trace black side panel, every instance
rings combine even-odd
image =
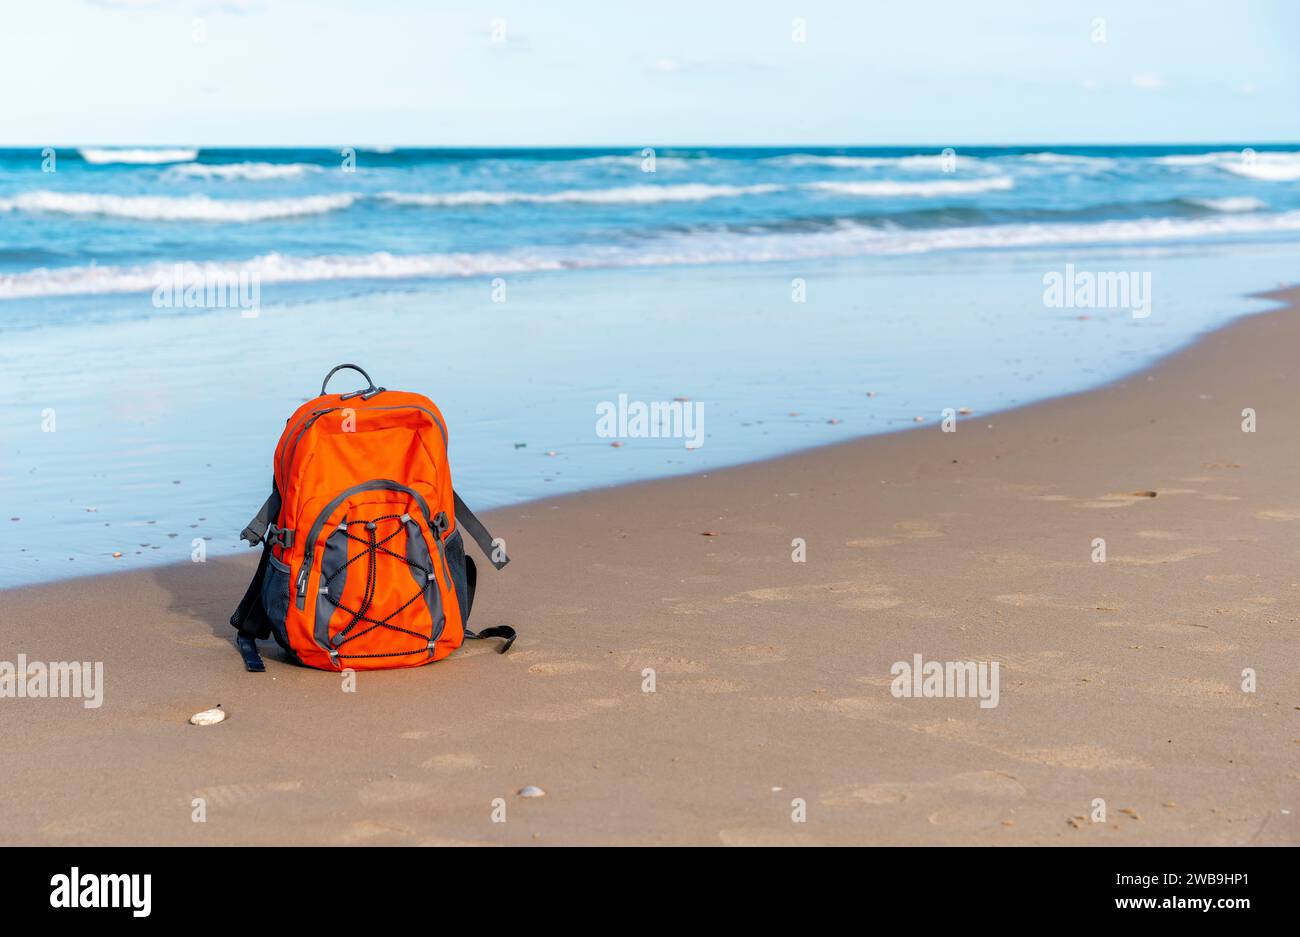
[[[318,643],[328,643],[331,620],[337,610],[335,602],[330,600],[331,595],[337,601],[341,601],[347,578],[347,566],[349,547],[349,539],[345,528],[340,527],[331,532],[326,541],[321,570],[314,622],[314,633]]]
[[[289,594],[291,574],[288,567],[268,552],[268,563],[262,585],[261,601],[270,625],[271,634],[279,645],[285,650],[291,660],[297,663],[298,659],[288,644],[285,624],[290,600]]]
[[[468,621],[472,599],[472,595],[467,573],[467,563],[472,561],[467,557],[461,532],[457,529],[444,543],[445,555],[454,586],[461,614],[462,624],[465,625]]]
[[[445,626],[446,618],[442,608],[441,592],[435,578],[437,574],[437,566],[431,554],[419,522],[413,517],[406,522],[407,542],[406,557],[411,575],[422,591],[423,597],[430,616],[431,628],[429,649],[432,655],[433,644],[441,634]],[[420,570],[430,570],[429,575]],[[432,531],[429,536],[437,536]]]

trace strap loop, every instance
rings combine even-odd
[[[502,638],[505,642],[498,648],[498,653],[503,654],[509,650],[517,636],[515,629],[507,625],[500,625],[486,628],[477,633],[465,628],[464,633],[465,638],[477,640],[492,638]]]
[[[497,570],[502,569],[508,564],[509,558],[502,547],[498,546],[491,534],[483,524],[461,498],[458,492],[453,492],[454,500],[454,509],[457,523],[465,529],[475,541],[484,555]],[[502,559],[497,559],[498,554]]]
[[[265,538],[267,531],[272,525],[273,519],[279,516],[281,505],[281,497],[273,481],[272,491],[256,514],[240,534],[240,538],[247,541],[250,546],[257,546]]]

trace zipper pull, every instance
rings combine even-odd
[[[309,568],[305,563],[298,577],[297,588],[297,594],[301,597],[306,595],[307,584]]]

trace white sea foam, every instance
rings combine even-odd
[[[1236,175],[1260,181],[1274,182],[1300,180],[1300,152],[1256,152],[1243,150],[1239,151],[1219,151],[1201,154],[1177,154],[1154,158],[1154,163],[1171,166],[1209,166]]]
[[[790,167],[819,167],[841,169],[872,169],[886,167],[911,171],[942,172],[946,164],[940,153],[890,157],[801,154],[792,154],[766,158],[763,162]],[[977,161],[977,157],[966,157],[956,154],[963,166]]]
[[[415,205],[435,207],[476,206],[494,206],[521,203],[551,204],[560,203],[587,204],[645,204],[675,202],[697,202],[711,199],[770,193],[782,187],[771,184],[738,186],[692,183],[676,185],[639,185],[600,189],[568,190],[551,193],[468,191],[444,193],[415,193],[385,192],[379,197],[394,204]]]
[[[1300,180],[1300,153],[1257,153],[1253,157],[1245,158],[1238,154],[1234,159],[1226,160],[1219,164],[1219,168],[1236,175],[1260,181],[1281,182]]]
[[[669,236],[636,245],[587,245],[502,252],[395,255],[387,253],[299,257],[272,253],[244,261],[186,265],[187,277],[256,275],[262,284],[371,279],[453,278],[570,269],[744,263],[860,256],[914,254],[948,250],[1021,249],[1066,245],[1135,245],[1158,242],[1300,232],[1300,210],[1270,215],[1230,214],[1194,219],[1163,218],[1078,224],[1038,224],[982,226],[901,231],[848,223],[827,231],[770,235],[700,232]],[[0,277],[0,300],[48,296],[152,291],[160,277],[173,275],[172,263],[135,266],[89,266],[41,269]]]
[[[115,217],[139,220],[237,222],[250,222],[318,214],[349,207],[358,197],[351,194],[325,195],[263,200],[217,200],[204,195],[176,196],[124,196],[100,194],[34,191],[0,200],[0,211]]]
[[[1106,157],[1100,157],[1075,154],[1063,154],[1047,151],[1027,154],[1018,158],[1028,163],[1049,166],[1059,166],[1067,168],[1101,170],[1109,169],[1116,165],[1116,160]]]
[[[1187,201],[1215,211],[1229,213],[1252,212],[1267,209],[1267,204],[1260,199],[1249,196],[1240,196],[1238,197],[1208,198],[1192,198]]]
[[[199,151],[195,149],[179,148],[138,149],[116,148],[80,148],[79,153],[86,162],[94,164],[159,164],[188,162],[196,159]]]
[[[908,182],[891,180],[871,181],[822,182],[808,183],[806,188],[838,194],[865,197],[938,197],[942,196],[976,194],[986,192],[1011,190],[1014,186],[1013,179],[1003,176],[978,179],[961,179]]]
[[[300,163],[290,163],[284,164],[260,162],[248,162],[221,164],[212,164],[189,162],[170,167],[166,172],[171,175],[208,179],[262,181],[297,178],[309,173],[315,173],[323,170],[319,165]]]

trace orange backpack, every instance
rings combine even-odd
[[[447,456],[447,430],[439,409],[425,396],[377,387],[362,368],[344,363],[327,373],[319,396],[303,404],[291,415],[276,447],[272,493],[240,537],[264,549],[252,582],[230,621],[238,630],[236,641],[249,671],[265,670],[255,641],[272,635],[295,663],[335,671],[419,666],[447,657],[467,638],[502,637],[501,654],[514,642],[515,631],[502,625],[474,633],[466,628],[476,586],[476,567],[464,550],[463,528],[498,570],[508,562],[503,549],[454,491]],[[365,390],[326,395],[328,380],[341,369],[357,370],[369,383]]]

